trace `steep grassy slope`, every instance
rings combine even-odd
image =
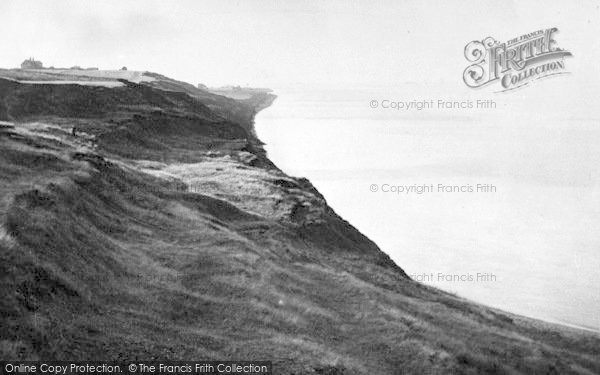
[[[163,83],[133,84],[112,88],[65,85],[32,85],[0,80],[0,198],[0,316],[0,358],[5,359],[96,359],[117,360],[148,359],[273,359],[277,374],[515,373],[600,373],[600,340],[599,336],[499,312],[413,282],[377,246],[336,215],[307,180],[288,177],[267,160],[250,122],[256,108],[273,99],[267,93],[244,103],[188,88],[162,77]]]

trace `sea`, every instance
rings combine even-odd
[[[334,210],[372,240],[414,279],[480,303],[518,314],[600,332],[600,115],[593,100],[598,87],[582,87],[559,77],[538,82],[513,92],[460,88],[460,82],[407,83],[378,85],[316,85],[298,84],[275,88],[274,92],[278,97],[272,106],[259,113],[255,121],[256,130],[272,161],[290,175],[308,178],[323,195]]]

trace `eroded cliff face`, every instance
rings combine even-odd
[[[335,213],[308,180],[288,177],[268,159],[252,127],[254,113],[274,100],[270,93],[255,93],[245,100],[233,100],[153,73],[139,83],[123,80],[115,87],[21,83],[10,80],[0,79],[0,224],[0,270],[2,277],[0,349],[5,359],[96,359],[117,360],[150,359],[272,359],[277,373],[377,374],[455,372],[600,372],[600,340],[595,336],[499,312],[415,283],[367,238]]]

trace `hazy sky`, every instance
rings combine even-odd
[[[1,0],[0,5],[1,67],[16,67],[25,57],[34,56],[49,66],[96,66],[107,69],[127,66],[131,69],[151,70],[194,83],[203,82],[210,85],[235,84],[261,86],[274,86],[298,83],[353,84],[360,83],[391,84],[408,81],[424,82],[461,81],[466,62],[462,54],[465,43],[491,35],[502,41],[539,29],[557,26],[560,30],[559,45],[571,50],[577,58],[568,64],[571,71],[581,68],[586,77],[599,77],[600,43],[597,37],[600,33],[600,1],[439,1],[435,2],[411,1],[247,1],[115,1],[63,0],[43,1]]]

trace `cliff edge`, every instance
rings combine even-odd
[[[254,92],[247,98],[235,99],[153,73],[135,72],[130,76],[95,72],[93,77],[70,76],[59,72],[2,71],[0,77],[0,264],[1,358],[13,360],[272,360],[276,374],[516,373],[600,373],[600,337],[596,334],[545,323],[488,308],[414,282],[371,241],[336,214],[308,180],[287,176],[269,160],[252,126],[255,113],[275,100],[269,92]]]

